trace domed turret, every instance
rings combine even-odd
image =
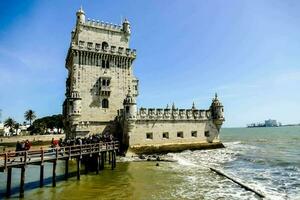
[[[213,120],[218,129],[220,129],[221,126],[225,120],[224,117],[224,109],[222,104],[219,100],[216,92],[215,97],[212,101],[212,103],[210,107],[211,112]]]
[[[128,93],[126,97],[123,102],[124,107],[125,111],[125,117],[128,118],[135,119],[136,117],[137,108],[136,107],[136,101],[135,97],[131,94],[131,90],[129,88]]]
[[[85,23],[85,13],[82,8],[82,5],[79,10],[76,12],[77,20],[77,25],[79,23],[80,24]]]
[[[123,23],[123,30],[125,34],[130,35],[131,33],[130,27],[130,23],[125,17],[125,19]]]

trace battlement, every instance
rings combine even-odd
[[[211,119],[211,111],[209,110],[186,109],[174,109],[164,108],[166,109],[160,108],[140,108],[137,113],[137,120],[202,120]]]
[[[87,22],[86,20],[84,24],[83,22],[83,25],[92,27],[97,28],[113,31],[123,31],[122,28],[122,26],[117,24],[114,24],[98,20],[90,19],[88,17]]]
[[[75,42],[72,42],[71,46],[73,50],[74,49],[83,50],[97,53],[101,53],[117,55],[136,58],[136,49],[127,48],[114,46],[115,45],[108,46],[107,43],[103,44],[105,43],[99,44],[101,43],[97,43],[82,41],[80,40],[77,45]]]

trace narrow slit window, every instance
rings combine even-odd
[[[106,64],[105,60],[102,60],[102,68],[105,68],[105,62]]]

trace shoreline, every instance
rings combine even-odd
[[[147,154],[145,155],[154,154],[164,154],[174,152],[180,152],[186,150],[192,150],[190,151],[197,150],[205,150],[212,149],[225,148],[224,144],[223,143],[218,141],[219,142],[207,143],[203,142],[191,143],[170,144],[160,145],[153,145],[133,146],[129,148],[125,156],[129,155],[130,156],[135,154],[138,155]]]

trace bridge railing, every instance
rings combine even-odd
[[[0,154],[0,167],[6,169],[10,165],[14,165],[21,164],[26,165],[27,162],[33,163],[36,162],[43,162],[49,160],[54,160],[63,159],[86,155],[90,155],[91,156],[96,153],[100,153],[104,151],[110,151],[119,149],[119,141],[112,141],[110,142],[103,142],[88,144],[59,147],[51,148],[42,148],[42,147],[38,150],[13,151],[8,151]]]

